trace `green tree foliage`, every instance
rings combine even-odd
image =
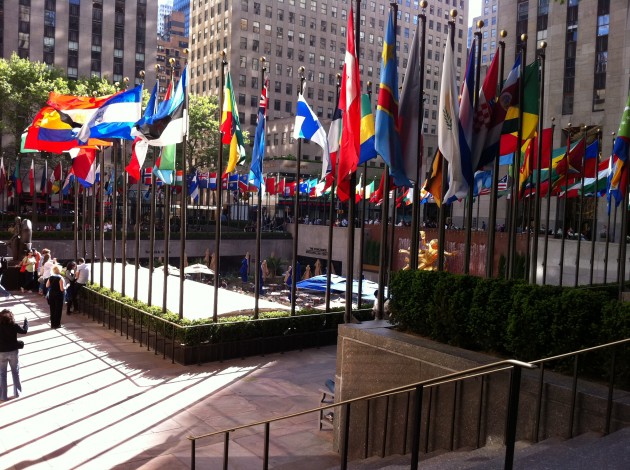
[[[14,53],[9,60],[0,59],[0,100],[3,104],[2,109],[2,119],[0,123],[0,131],[13,137],[13,141],[6,150],[11,154],[19,152],[20,140],[22,132],[31,122],[36,113],[46,102],[49,92],[53,90],[64,92],[68,92],[68,86],[60,71],[55,69],[50,69],[43,63],[32,62],[26,59],[21,59]]]
[[[187,153],[187,165],[189,169],[194,166],[206,168],[216,168],[219,142],[219,108],[216,96],[205,96],[191,95],[189,102],[189,129]]]

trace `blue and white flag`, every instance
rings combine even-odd
[[[79,143],[84,144],[91,138],[118,138],[122,139],[133,140],[131,133],[132,129],[141,116],[142,86],[140,85],[132,89],[114,95],[103,104],[82,127],[79,131],[77,137]]]
[[[188,193],[190,197],[193,202],[198,202],[200,192],[199,189],[198,172],[195,170],[190,179],[188,187]]]
[[[258,121],[255,133],[250,170],[248,178],[250,184],[258,188],[259,193],[264,186],[264,180],[262,174],[263,173],[262,164],[265,152],[266,111],[268,106],[267,92],[268,86],[268,80],[266,80],[262,88],[258,112]]]
[[[298,138],[307,139],[315,143],[321,147],[324,154],[322,160],[329,161],[329,152],[327,136],[317,117],[303,97],[303,94],[299,93],[298,99],[294,132],[294,138]]]

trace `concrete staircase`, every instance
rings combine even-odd
[[[597,470],[601,469],[612,470],[630,470],[630,426],[606,436],[595,433],[587,433],[568,440],[553,438],[534,444],[519,441],[516,447],[514,468],[525,470]],[[501,445],[490,445],[476,450],[460,450],[453,452],[438,452],[421,456],[419,466],[423,470],[495,470],[503,469],[505,454],[505,448]],[[373,457],[365,460],[351,462],[348,467],[353,470],[403,470],[409,468],[409,455],[393,455],[385,458]]]

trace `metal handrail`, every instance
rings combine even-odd
[[[630,343],[630,338],[620,340],[605,344],[587,348],[572,352],[549,357],[538,360],[530,361],[531,364],[538,364],[552,361],[564,358],[569,357],[575,356],[583,353],[590,352],[595,350],[604,349],[626,343]]]
[[[265,450],[267,448],[271,423],[337,407],[343,407],[345,418],[343,425],[345,431],[342,446],[341,468],[346,470],[348,458],[348,439],[350,406],[355,403],[406,392],[415,391],[415,419],[413,425],[413,442],[411,465],[411,469],[417,469],[419,452],[420,422],[420,416],[422,408],[422,394],[425,387],[433,387],[452,382],[458,382],[469,378],[511,369],[512,375],[510,386],[508,405],[508,415],[506,431],[506,445],[505,468],[512,469],[516,430],[516,417],[518,410],[518,401],[520,390],[521,369],[535,369],[537,366],[530,363],[509,359],[430,379],[353,398],[295,413],[230,428],[187,438],[191,443],[191,469],[195,470],[195,452],[197,440],[219,435],[224,435],[224,457],[223,468],[227,468],[230,433],[243,429],[265,425]],[[268,462],[265,458],[263,464],[266,469]]]
[[[238,430],[292,418],[299,416],[353,403],[397,394],[414,390],[419,386],[427,387],[440,385],[480,375],[476,372],[486,371],[486,374],[503,370],[511,369],[511,367],[503,367],[495,369],[500,366],[508,365],[530,369],[534,369],[537,367],[529,363],[510,359],[473,368],[466,370],[411,384],[365,395],[327,405],[314,408],[278,417],[229,428],[222,430],[195,436],[188,436],[187,440],[197,440],[228,432],[234,432]]]

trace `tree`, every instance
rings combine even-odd
[[[14,53],[9,60],[0,59],[0,100],[3,104],[2,109],[2,119],[0,123],[0,131],[13,137],[13,142],[7,146],[7,151],[11,154],[19,152],[21,134],[30,123],[37,112],[46,101],[50,90],[56,90],[62,92],[68,92],[67,82],[60,70],[48,68],[47,64],[35,62],[20,58]]]

